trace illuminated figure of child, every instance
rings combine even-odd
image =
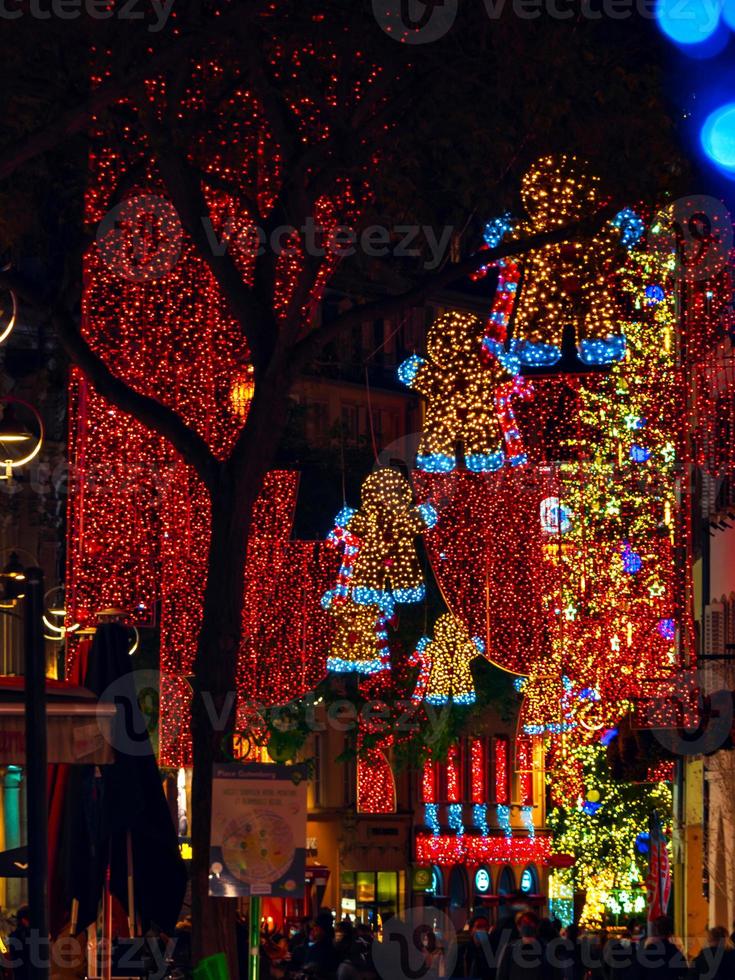
[[[471,705],[477,700],[469,662],[485,652],[484,642],[478,637],[470,638],[465,626],[448,612],[439,617],[434,626],[434,638],[422,637],[409,661],[412,666],[419,666],[419,673],[412,699],[416,703],[423,701],[435,705],[455,704],[460,705]]]
[[[424,599],[425,589],[422,567],[416,550],[415,537],[436,523],[438,513],[429,502],[414,506],[411,484],[396,469],[384,468],[369,475],[362,485],[360,510],[345,508],[337,518],[337,525],[329,537],[335,540],[346,537],[345,548],[356,547],[349,559],[349,572],[344,576],[344,562],[338,589],[343,597],[349,597],[354,603],[386,609],[393,603],[416,603]],[[356,539],[360,542],[355,546],[350,543]]]
[[[580,359],[587,364],[610,364],[625,357],[626,343],[622,328],[624,317],[616,298],[611,278],[624,261],[626,251],[640,239],[644,230],[643,220],[626,207],[593,236],[544,246],[517,258],[522,274],[515,288],[515,305],[511,318],[513,335],[508,348],[527,366],[551,366],[560,359],[562,332],[566,324],[573,324]],[[602,207],[599,179],[590,173],[585,164],[572,156],[545,157],[537,161],[521,179],[521,198],[529,220],[512,223],[507,214],[486,224],[485,240],[490,247],[497,246],[503,238],[522,239],[591,218]]]
[[[511,398],[518,395],[525,397],[530,393],[530,385],[517,376],[520,364],[517,358],[482,344],[486,324],[476,316],[454,312],[440,316],[432,325],[427,336],[427,360],[413,354],[399,367],[398,375],[400,380],[426,398],[426,413],[416,460],[417,468],[430,472],[452,472],[457,464],[457,445],[462,443],[466,468],[473,472],[492,472],[500,469],[506,461],[513,467],[527,462],[512,412]]]

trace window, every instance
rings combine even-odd
[[[516,756],[516,761],[518,773],[518,786],[521,805],[526,806],[532,806],[534,802],[533,755],[533,747],[530,739],[522,738],[517,741]]]
[[[506,805],[510,804],[510,777],[509,754],[509,746],[507,737],[496,737],[493,742],[494,747],[493,756],[494,800],[496,804]]]
[[[470,799],[473,804],[484,804],[487,800],[487,779],[486,748],[484,739],[471,739],[470,748]]]
[[[329,430],[329,407],[327,403],[323,402],[314,402],[309,405],[307,411],[307,423],[311,437],[315,439],[323,439],[327,437]]]
[[[358,442],[359,432],[359,407],[355,404],[343,402],[341,408],[341,418],[342,432],[345,440],[354,443]]]

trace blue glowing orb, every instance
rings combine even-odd
[[[642,560],[640,556],[630,548],[630,546],[626,543],[623,549],[621,556],[624,571],[629,574],[633,575],[639,573],[642,567]]]
[[[644,854],[648,853],[649,849],[650,836],[647,832],[643,832],[636,837],[635,846],[639,853]]]
[[[651,457],[651,452],[648,448],[638,445],[633,445],[630,450],[630,458],[633,462],[640,463],[646,462]]]
[[[662,302],[665,297],[665,293],[662,287],[657,284],[650,284],[645,289],[646,305],[656,305]]]
[[[735,31],[735,0],[725,0],[722,10],[722,16],[724,21],[731,29]]]
[[[735,101],[722,106],[710,114],[704,122],[701,132],[701,142],[706,155],[719,167],[735,175]]]
[[[657,0],[655,12],[660,29],[672,40],[678,44],[687,46],[703,44],[714,35],[720,25],[720,5],[712,0],[687,0],[686,4],[678,0]]]

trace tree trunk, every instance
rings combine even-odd
[[[275,382],[264,379],[252,403],[244,434],[247,439],[246,452],[240,456],[239,473],[230,464],[222,464],[220,486],[211,493],[211,534],[201,630],[198,639],[192,712],[193,768],[192,795],[192,949],[194,965],[202,957],[225,951],[233,980],[238,977],[234,899],[208,898],[209,846],[211,811],[211,779],[213,763],[223,760],[223,741],[235,724],[237,660],[241,641],[247,545],[253,506],[260,492],[265,474],[271,466],[286,422],[288,407],[288,386],[276,368],[272,373]]]

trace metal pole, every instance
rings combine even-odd
[[[261,898],[258,896],[251,896],[249,900],[249,921],[248,980],[259,980],[260,940]]]
[[[47,980],[49,973],[48,884],[47,744],[45,656],[42,621],[43,605],[43,572],[39,567],[26,569],[26,597],[24,601],[25,695],[26,770],[29,910],[31,937],[29,976],[35,980]]]

